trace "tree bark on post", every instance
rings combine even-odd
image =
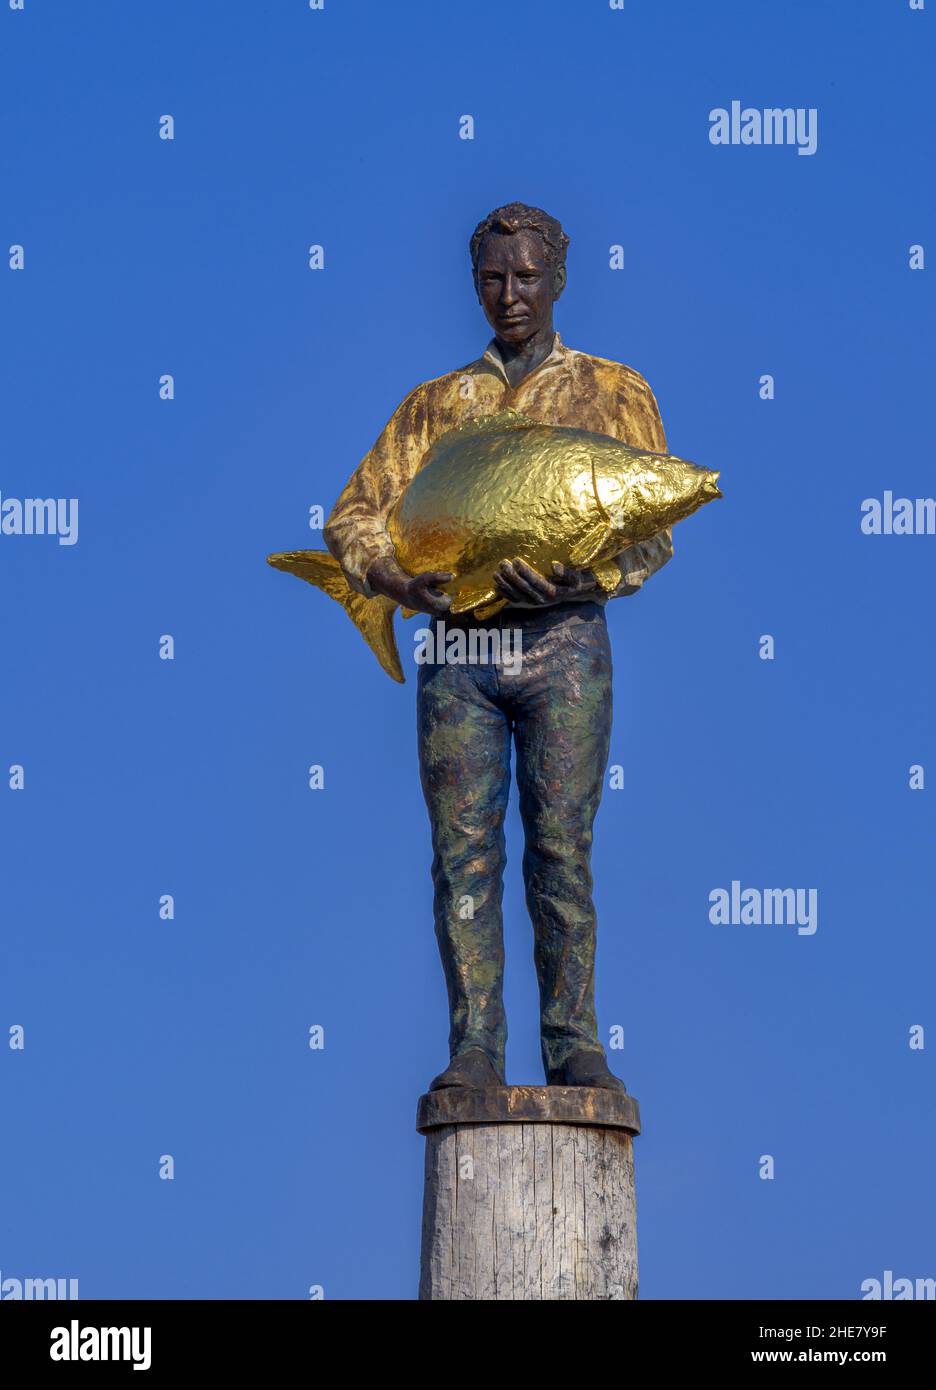
[[[419,1297],[428,1300],[631,1300],[637,1298],[636,1208],[633,1139],[640,1131],[639,1107],[633,1097],[591,1087],[536,1087],[452,1088],[423,1095],[417,1110],[417,1129],[427,1137]]]

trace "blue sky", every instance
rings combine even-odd
[[[637,1156],[642,1297],[857,1297],[864,1278],[934,1276],[934,1045],[911,1051],[908,1030],[933,1018],[934,789],[910,790],[911,764],[934,778],[933,536],[862,536],[859,508],[869,496],[933,496],[931,272],[908,269],[909,247],[932,239],[931,14],[895,0],[627,2],[412,3],[184,0],[26,0],[24,12],[0,11],[2,497],[78,497],[79,543],[0,534],[5,651],[0,696],[2,892],[0,1039],[22,1024],[26,1050],[0,1049],[0,1277],[78,1277],[82,1297],[303,1298],[314,1283],[330,1298],[411,1298],[416,1290],[422,1171],[414,1103],[446,1058],[447,1007],[431,922],[428,831],[415,762],[414,687],[390,684],[336,606],[265,566],[268,551],[319,544],[306,522],[310,505],[328,506],[399,400],[416,384],[476,358],[490,336],[470,287],[467,238],[485,211],[514,197],[548,208],[570,233],[569,285],[556,314],[566,344],[635,366],[655,388],[672,450],[721,470],[725,499],[676,531],[676,559],[638,595],[608,608],[617,677],[612,761],[625,767],[625,792],[606,792],[595,835],[600,1032],[623,1025],[625,1050],[608,1054],[644,1111]],[[531,935],[519,880],[519,820],[511,808],[506,906],[510,1081],[540,1081]],[[732,102],[818,110],[818,151],[711,145],[708,112]],[[711,925],[708,893],[731,884],[818,889],[819,930]],[[307,789],[309,764],[325,766],[325,790]],[[11,244],[25,247],[25,270],[5,269]],[[325,270],[308,270],[310,244],[325,246]],[[7,789],[10,765],[24,765],[25,790]],[[158,399],[161,374],[175,376],[175,400]],[[174,1155],[175,1180],[159,1181],[161,1154]],[[175,661],[157,659],[164,633],[175,637]],[[164,893],[175,896],[175,921],[158,919]],[[775,400],[758,398],[762,374],[775,376]],[[761,635],[775,637],[775,660],[759,659]],[[474,116],[475,140],[458,139],[462,115]]]

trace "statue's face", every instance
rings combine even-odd
[[[521,344],[552,323],[552,307],[566,282],[564,269],[551,270],[547,264],[544,243],[536,231],[525,229],[515,233],[488,232],[481,245],[477,273],[478,294],[487,319],[498,338],[510,344]]]

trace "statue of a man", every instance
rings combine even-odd
[[[450,1063],[430,1087],[503,1085],[506,1023],[502,994],[504,956],[501,907],[512,738],[525,838],[523,870],[540,994],[542,1055],[548,1084],[625,1088],[609,1069],[598,1037],[594,1001],[596,922],[590,868],[592,828],[603,787],[611,729],[612,665],[604,608],[608,595],[590,571],[555,565],[547,576],[518,560],[501,564],[496,583],[508,603],[491,622],[520,634],[522,662],[508,675],[496,659],[453,666],[438,658],[419,667],[417,711],[421,779],[432,828],[435,927],[447,984],[450,1010]],[[369,596],[382,593],[407,608],[443,619],[452,601],[438,587],[452,576],[438,572],[409,575],[398,565],[386,527],[389,513],[435,439],[466,422],[510,407],[538,422],[604,433],[637,448],[666,452],[666,440],[653,392],[636,370],[564,347],[553,325],[553,307],[565,287],[568,239],[557,221],[538,209],[515,202],[495,210],[477,226],[470,243],[475,288],[494,337],[479,360],[418,387],[403,401],[340,495],[324,530],[325,541],[354,589]],[[622,579],[613,596],[632,594],[673,555],[669,531],[616,557]],[[445,625],[479,623],[467,613]]]

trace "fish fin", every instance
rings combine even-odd
[[[602,519],[591,526],[569,552],[569,563],[573,566],[579,568],[586,568],[592,564],[607,544],[611,533],[611,529],[607,521]]]
[[[492,603],[500,597],[494,587],[467,589],[458,594],[455,598],[449,610],[453,616],[467,612]]]
[[[592,566],[593,572],[600,588],[607,593],[611,593],[618,588],[622,578],[622,573],[616,561],[612,559]]]
[[[474,616],[480,620],[485,620],[493,616],[506,606],[507,602],[507,598],[500,598],[495,601],[487,604],[484,604],[474,610]]]
[[[401,607],[401,614],[402,618],[407,620],[413,617],[419,610],[407,607]]]
[[[316,587],[341,604],[389,676],[400,683],[405,681],[393,630],[393,614],[398,604],[382,594],[369,598],[356,592],[348,583],[337,560],[328,551],[300,550],[273,554],[266,558],[270,565],[302,579]]]

